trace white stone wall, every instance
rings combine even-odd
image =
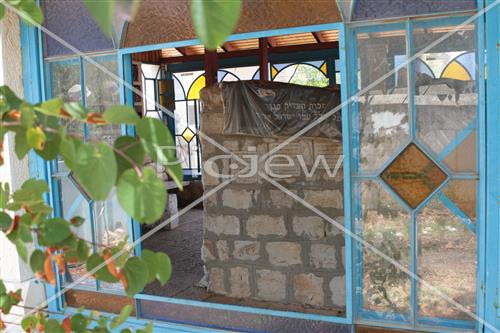
[[[203,257],[208,275],[209,290],[215,293],[237,298],[248,298],[284,304],[344,311],[345,302],[344,234],[286,194],[258,176],[247,178],[238,178],[230,184],[206,199],[204,203],[204,236]],[[271,171],[277,175],[290,174],[294,176],[284,179],[274,178],[292,192],[338,221],[343,221],[343,176],[341,167],[336,177],[330,177],[322,167],[310,177],[306,177],[296,162],[294,166],[271,167]],[[248,136],[223,135],[223,108],[220,87],[210,87],[201,91],[204,107],[200,119],[201,131],[231,151],[241,156],[251,154],[254,150],[260,156],[277,146],[285,138],[264,138]],[[333,170],[342,151],[341,142],[318,138],[300,138],[280,150],[279,154],[286,154],[296,161],[297,155],[301,155],[309,169],[318,155],[324,155]],[[236,160],[229,158],[213,159],[213,157],[224,153],[207,140],[202,138],[203,161],[209,163],[210,168],[221,171],[223,175],[234,174],[239,170]],[[225,180],[223,176],[214,176],[208,173],[206,164],[202,176],[205,193]]]
[[[26,264],[17,256],[15,247],[7,240],[3,234],[0,234],[0,277],[5,283],[7,288],[11,290],[22,289],[22,296],[25,301],[21,305],[32,307],[37,305],[45,299],[45,292],[42,284],[35,282],[34,277],[28,265]],[[18,96],[23,96],[22,63],[19,20],[16,15],[8,11],[6,15],[0,22],[0,85],[8,85]],[[29,174],[28,159],[18,160],[14,152],[13,136],[9,135],[3,144],[4,150],[4,165],[0,167],[0,183],[8,182],[13,190],[19,188],[25,180],[29,178]],[[19,320],[19,316],[28,310],[19,307],[15,307],[11,310],[15,315],[3,316],[3,319],[8,322]],[[10,329],[16,330],[16,327]]]

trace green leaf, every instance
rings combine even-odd
[[[132,330],[128,328],[125,328],[121,330],[120,333],[132,333]]]
[[[107,109],[103,114],[103,119],[107,122],[111,124],[128,124],[135,125],[140,119],[135,110],[131,107],[124,105],[115,105],[117,106],[112,106]]]
[[[100,333],[103,332],[108,332],[108,330],[106,329],[109,319],[110,318],[102,316],[104,317],[100,317],[97,322],[98,327],[102,329],[103,330],[98,330],[96,331]]]
[[[122,308],[120,312],[119,316],[115,317],[111,320],[110,327],[111,329],[115,329],[121,325],[125,322],[132,312],[133,309],[131,304],[129,304]]]
[[[241,10],[241,0],[191,0],[191,15],[196,34],[208,50],[216,50],[218,46],[221,46],[226,39],[233,31],[238,21]]]
[[[44,114],[48,116],[61,117],[63,117],[63,113],[61,111],[63,107],[64,103],[62,99],[63,98],[57,98],[51,99],[41,103],[39,106],[35,106],[34,108],[35,110]]]
[[[100,27],[103,32],[107,37],[112,38],[113,30],[113,16],[115,1],[102,1],[88,0],[84,0],[85,7],[86,7],[90,15],[94,20]]]
[[[21,123],[23,127],[28,128],[32,127],[33,126],[34,118],[35,116],[31,105],[27,103],[22,103],[19,110],[21,113]]]
[[[103,266],[103,267],[98,270],[94,273],[96,278],[97,279],[105,282],[114,283],[118,282],[118,281],[108,270],[106,265]],[[88,257],[86,265],[87,271],[91,271],[98,266],[104,263],[104,259],[96,253],[93,253],[92,255]]]
[[[20,202],[25,203],[43,201],[43,194],[49,191],[48,184],[43,180],[33,179],[29,179],[23,183],[20,189],[13,193],[13,199]]]
[[[21,11],[20,17],[24,20],[23,21],[33,26],[33,23],[42,25],[43,21],[43,14],[40,8],[37,4],[35,0],[21,0],[18,5],[14,5],[17,9]]]
[[[81,140],[77,138],[73,138],[65,136],[63,136],[61,141],[60,148],[60,153],[63,158],[66,165],[70,170],[74,170],[75,166],[75,162],[77,154],[77,151],[82,144]]]
[[[114,258],[113,261],[116,267],[121,268],[119,269],[123,268],[126,263],[129,256],[127,251],[125,251],[121,254],[116,257],[114,256],[118,253],[122,251],[127,242],[123,242],[117,246],[110,249],[111,255]]]
[[[75,260],[78,262],[84,262],[87,260],[89,251],[89,247],[87,243],[83,239],[79,239],[75,242],[73,247],[65,251],[66,258],[69,260]]]
[[[71,234],[71,229],[70,231],[69,223],[63,219],[59,218],[55,218],[44,221],[40,226],[39,231],[43,241],[44,245],[55,245],[63,241],[68,238]]]
[[[8,86],[0,86],[0,114],[9,111],[13,109],[19,109],[21,105],[24,101],[18,97]]]
[[[28,252],[27,248],[22,240],[18,238],[12,241],[15,244],[17,252],[19,256],[25,262],[29,261],[28,260]]]
[[[127,158],[131,160],[138,165],[142,167],[144,160],[144,150],[139,140],[136,138],[128,136],[123,136],[116,139],[114,145],[115,150],[121,151]],[[127,159],[115,151],[115,155],[118,168],[117,177],[119,178],[122,173],[126,170],[130,169],[134,166]]]
[[[166,284],[170,278],[171,277],[172,269],[171,261],[169,257],[166,253],[161,252],[157,252],[159,253],[156,253],[158,264],[158,272],[156,277],[162,286]]]
[[[0,209],[2,209],[6,208],[8,202],[10,197],[10,187],[9,183],[4,183],[2,188],[2,184],[0,182]]]
[[[2,280],[0,280],[0,294],[2,294],[6,293],[6,288]]]
[[[11,216],[4,212],[0,212],[0,230],[8,230],[11,225],[12,221]]]
[[[71,318],[70,322],[71,330],[76,333],[84,333],[87,327],[87,321],[85,317],[85,316],[80,313],[75,313]]]
[[[152,118],[144,118],[136,125],[136,133],[141,139],[144,149],[151,157],[155,161],[162,164],[167,164],[176,160],[176,145],[168,129],[162,124],[160,120]]]
[[[149,274],[148,275],[147,283],[149,283],[153,282],[156,278],[158,271],[159,262],[158,261],[159,257],[157,257],[155,253],[147,249],[143,249],[141,255],[142,258],[146,263],[148,267]]]
[[[22,218],[16,230],[16,231],[20,240],[26,243],[30,242],[33,240],[30,228],[30,225],[22,221]],[[28,214],[27,214],[22,217],[27,216],[29,220],[31,216],[32,215]]]
[[[62,327],[57,320],[53,319],[48,319],[45,324],[44,331],[44,332],[57,333],[65,333],[64,329]]]
[[[43,149],[35,149],[38,155],[42,157],[43,159],[48,160],[52,160],[56,158],[59,152],[60,145],[61,141],[61,137],[59,133],[49,132],[47,133],[46,134],[46,140]]]
[[[44,147],[46,139],[45,132],[44,134],[43,130],[39,127],[32,128],[34,127],[27,129],[26,133],[27,139],[26,137],[27,142],[30,147],[35,149],[42,150]]]
[[[79,103],[75,102],[64,103],[63,109],[73,118],[77,120],[85,120],[87,116],[87,113],[85,109]]]
[[[141,178],[133,169],[125,171],[120,178],[117,185],[117,197],[124,210],[135,219],[143,223],[152,223],[158,220],[164,213],[167,197],[166,188],[164,182],[157,177],[153,169],[147,167],[143,169]]]
[[[124,267],[125,276],[127,280],[127,287],[126,291],[129,296],[132,296],[140,292],[144,288],[147,283],[148,275],[148,268],[146,264],[143,260],[138,257],[131,257],[127,262]]]
[[[94,200],[105,200],[108,196],[116,180],[117,166],[113,151],[110,147],[103,143],[93,145],[91,144],[83,144],[78,148],[74,165],[74,172],[83,187]]]
[[[5,7],[3,4],[0,4],[0,19],[2,19],[5,15],[6,12]]]
[[[182,185],[183,177],[183,169],[179,161],[175,161],[177,162],[169,163],[166,170],[168,174],[176,184],[180,191],[181,190],[183,189],[183,183]]]
[[[145,333],[153,333],[153,331],[154,327],[152,322],[149,322],[149,324],[148,322],[144,328]]]
[[[31,148],[30,147],[27,141],[26,132],[27,131],[21,130],[16,130],[15,140],[15,145],[14,149],[17,157],[21,161],[27,154]]]
[[[8,294],[4,294],[0,295],[0,310],[4,313],[8,314],[9,313],[12,306],[10,296],[9,298]]]
[[[46,258],[46,254],[42,251],[38,249],[31,254],[30,262],[30,266],[33,272],[39,272],[44,271],[44,262]]]
[[[32,315],[30,316],[24,317],[21,322],[21,326],[24,331],[27,332],[34,332],[38,321],[34,315]]]

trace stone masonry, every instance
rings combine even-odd
[[[204,235],[203,258],[206,268],[209,291],[234,298],[247,298],[315,308],[344,311],[345,305],[344,235],[340,230],[256,174],[249,174],[238,161],[217,147],[207,139],[201,138],[204,164],[202,176],[205,194],[239,172],[234,180],[205,199],[204,206]],[[341,142],[320,138],[299,138],[278,151],[267,164],[268,175],[290,191],[339,222],[343,224],[343,197],[342,166],[335,176],[328,175],[323,164],[319,163],[318,169],[309,177],[302,171],[301,162],[310,170],[318,156],[323,155],[332,172],[342,151]],[[204,106],[201,116],[201,131],[249,163],[255,153],[260,157],[281,143],[285,138],[258,137],[223,134],[223,105],[220,87],[215,86],[201,90],[201,95]],[[266,161],[255,163],[259,170],[266,170]],[[289,158],[296,163],[291,165]]]

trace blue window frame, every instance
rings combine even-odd
[[[387,322],[400,327],[419,328],[443,325],[459,329],[476,327],[473,318],[444,312],[443,308],[431,308],[431,312],[427,311],[427,284],[418,284],[417,276],[431,279],[425,272],[426,245],[422,244],[425,239],[425,219],[433,208],[448,214],[443,218],[454,227],[464,237],[471,240],[469,251],[462,252],[461,261],[472,251],[477,264],[465,265],[458,271],[447,275],[471,275],[466,288],[474,293],[483,280],[481,250],[484,234],[483,206],[484,194],[479,190],[485,182],[482,164],[484,154],[476,147],[484,135],[481,131],[483,115],[481,80],[476,81],[475,88],[467,83],[481,77],[482,67],[476,66],[479,58],[476,51],[483,49],[473,21],[463,27],[464,32],[454,39],[450,37],[446,44],[431,49],[406,66],[402,66],[403,60],[409,58],[455,26],[465,22],[469,17],[457,17],[440,20],[416,21],[355,28],[351,31],[350,42],[350,85],[351,95],[362,89],[362,93],[351,106],[351,157],[353,180],[352,188],[354,229],[357,235],[372,243],[383,253],[398,260],[412,275],[406,277],[406,273],[393,267],[388,267],[367,255],[364,245],[357,241],[355,245],[356,267],[356,320],[363,323]],[[384,174],[404,153],[410,143],[417,145],[432,165],[436,165],[446,173],[448,179],[436,186],[416,207],[408,203],[409,198],[384,181]],[[436,117],[424,109],[425,93],[430,93],[429,82],[449,84],[455,82],[470,88],[461,92],[463,105],[467,94],[476,96],[466,103],[471,106],[455,110],[454,121],[467,109],[463,124],[455,128],[449,137],[429,141],[429,133],[422,132],[422,127],[436,125]],[[451,187],[460,187],[473,194],[467,199],[475,206],[468,211],[456,198],[450,199]],[[468,305],[481,316],[482,295],[478,292],[476,297],[467,298]],[[389,294],[400,303],[380,306],[385,302],[369,286]],[[377,232],[370,237],[377,224],[369,224],[373,213],[386,216],[380,223]],[[386,126],[394,118],[394,128],[381,128],[376,118],[382,115]],[[463,146],[470,136],[474,132],[478,140],[471,140],[467,150]],[[451,162],[447,159],[453,151],[461,157]],[[425,60],[438,61],[440,56],[448,61],[429,64]],[[463,161],[477,161],[475,165],[462,165]],[[380,287],[381,282],[392,283],[392,287]],[[381,244],[376,241],[381,234],[386,238]],[[387,244],[400,244],[389,251]],[[388,140],[377,134],[386,131]],[[457,94],[447,92],[446,97],[454,96],[457,101]],[[394,281],[390,281],[388,277],[392,269]],[[479,69],[477,74],[465,68]],[[472,149],[472,156],[463,155]],[[433,31],[437,32],[434,38],[429,37]],[[461,50],[470,44],[471,50]],[[395,74],[386,74],[393,69]],[[372,202],[377,197],[380,203]]]

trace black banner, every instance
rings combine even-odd
[[[276,82],[244,81],[222,83],[224,103],[224,134],[242,134],[268,137],[277,136],[291,136],[340,105],[340,91],[327,88],[308,87],[299,85]],[[304,136],[340,139],[342,134],[341,113],[340,109],[302,135]]]

